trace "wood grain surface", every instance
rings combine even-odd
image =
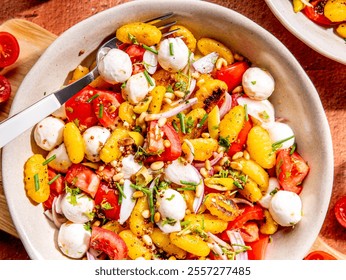
[[[346,129],[344,121],[346,117],[346,66],[326,58],[309,48],[287,31],[274,16],[263,1],[220,0],[209,1],[232,9],[248,17],[266,29],[283,42],[297,59],[309,76],[318,91],[329,122],[332,134],[334,149],[334,161],[335,167],[333,192],[327,216],[318,238],[311,250],[322,250],[327,251],[340,259],[346,259],[346,230],[337,224],[333,211],[333,207],[337,199],[346,193],[345,181],[346,177]],[[44,50],[55,38],[76,23],[101,11],[127,1],[105,0],[85,0],[81,1],[55,0],[46,1],[42,0],[30,1],[21,1],[3,0],[2,7],[0,11],[0,28],[8,28],[15,22],[14,32],[19,32],[21,51],[20,58],[12,68],[0,69],[0,73],[9,78],[12,84],[13,92],[9,102],[0,105],[0,122],[7,116],[15,93],[21,81]],[[12,237],[17,235],[6,208],[5,199],[1,185],[1,174],[0,176],[0,230],[0,255],[0,259],[29,259],[19,239]],[[14,18],[16,21],[7,21]],[[26,21],[17,21],[21,19]]]

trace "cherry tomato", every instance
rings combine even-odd
[[[90,127],[98,123],[98,119],[96,116],[92,107],[92,98],[96,96],[97,90],[90,86],[87,86],[71,98],[65,103],[65,109],[67,117],[69,121],[73,121],[83,126]]]
[[[0,76],[0,103],[4,102],[8,100],[11,94],[11,87],[10,83],[7,78],[1,75]]]
[[[249,117],[249,120],[245,122],[243,127],[241,131],[240,131],[236,140],[232,143],[231,144],[227,154],[231,157],[236,153],[243,150],[246,143],[248,134],[252,127],[252,123]]]
[[[133,44],[133,45],[128,46],[125,52],[129,55],[132,62],[133,63],[135,63],[143,61],[143,57],[145,50],[142,46]]]
[[[283,149],[278,152],[277,156],[276,165],[276,173],[280,186],[285,190],[294,192],[298,194],[303,190],[301,185],[304,179],[307,175],[309,171],[309,167],[302,157],[296,152],[291,155],[290,149]]]
[[[68,183],[76,187],[89,194],[94,198],[98,189],[100,184],[100,180],[96,174],[89,168],[81,164],[75,164],[71,166],[66,174],[65,179]]]
[[[154,150],[155,148],[158,152],[161,148],[161,145],[163,146],[163,150],[160,154],[151,156],[146,159],[146,162],[165,161],[172,161],[176,159],[181,156],[182,150],[179,135],[170,123],[166,123],[163,127],[159,128],[163,133],[163,137],[160,139],[167,139],[170,143],[170,147],[164,147],[162,142],[156,140],[157,131],[155,131],[157,128],[157,121],[153,121],[150,123],[149,140],[149,148],[151,144]],[[159,144],[160,146],[155,146]]]
[[[92,106],[95,114],[101,124],[105,127],[109,127],[114,124],[118,115],[118,108],[123,100],[121,96],[121,94],[116,94],[112,92],[108,91],[104,91],[98,90],[94,92],[97,96],[92,102]]]
[[[248,255],[248,258],[251,260],[264,260],[265,254],[269,241],[269,236],[260,234],[259,237],[258,241],[246,243],[246,245],[251,247],[252,249],[247,251]]]
[[[302,10],[305,15],[311,20],[316,23],[323,26],[331,26],[336,24],[329,20],[324,14],[324,7],[327,1],[328,0],[316,0],[318,1],[313,1],[309,3],[314,7],[307,6]]]
[[[59,196],[59,194],[62,194],[64,190],[64,178],[65,177],[61,176],[56,178],[50,185],[50,193],[49,197],[43,204],[44,208],[47,209],[52,209],[52,204],[55,197]],[[48,177],[49,181],[50,181],[58,175],[56,172],[49,168],[48,169]]]
[[[92,232],[90,242],[90,247],[96,250],[101,251],[107,254],[111,260],[116,260],[127,259],[128,249],[125,243],[121,237],[116,233],[112,231],[99,227],[92,227]]]
[[[322,251],[314,251],[310,253],[303,259],[306,260],[336,260],[336,258],[330,254],[326,252]]]
[[[120,211],[120,206],[118,202],[118,196],[115,191],[114,189],[109,188],[109,187],[105,182],[101,182],[101,183],[96,193],[95,198],[95,204],[100,206],[100,211],[104,214],[107,219],[118,220]]]
[[[258,226],[255,222],[251,221],[245,223],[244,224],[240,229],[240,234],[245,242],[253,242],[258,240],[259,238],[259,230]]]
[[[220,70],[217,70],[215,74],[216,78],[223,81],[227,84],[228,88],[228,92],[232,92],[237,86],[241,84],[242,80],[242,77],[244,73],[249,67],[248,63],[244,61],[240,61],[242,62],[236,62],[232,64],[227,66],[223,66]]]
[[[3,68],[11,65],[17,60],[19,56],[20,48],[17,39],[11,34],[7,32],[0,32],[0,68]]]
[[[334,212],[337,220],[340,224],[342,226],[345,228],[346,228],[346,196],[342,196],[337,202],[334,207]]]

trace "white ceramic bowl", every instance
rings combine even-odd
[[[265,0],[267,4],[276,17],[290,32],[304,43],[322,55],[336,61],[346,65],[346,47],[345,40],[343,39],[334,32],[333,28],[325,28],[311,21],[301,12],[295,13],[293,9],[292,1],[286,0]]]
[[[63,34],[48,48],[23,81],[14,100],[11,115],[19,111],[42,97],[46,93],[52,92],[63,84],[68,73],[97,48],[103,39],[114,32],[116,28],[127,22],[149,19],[169,11],[175,12],[178,22],[185,25],[195,34],[200,34],[220,40],[234,50],[242,54],[255,64],[268,69],[276,79],[276,88],[271,100],[274,104],[278,115],[287,119],[295,131],[299,151],[309,163],[311,171],[305,182],[302,194],[304,219],[292,230],[281,231],[275,234],[266,254],[266,259],[302,259],[308,251],[316,238],[323,223],[328,206],[332,188],[333,174],[333,152],[330,132],[326,117],[317,92],[306,74],[293,56],[275,37],[247,18],[233,11],[217,5],[201,1],[191,1],[188,5],[186,0],[180,1],[149,0],[132,2],[114,7],[98,14],[74,26]],[[13,221],[24,245],[32,259],[65,259],[56,246],[57,231],[44,215],[42,205],[32,205],[26,196],[23,183],[23,166],[25,161],[35,150],[31,136],[31,131],[28,131],[3,148],[3,183]],[[82,56],[78,55],[82,49],[86,51]]]

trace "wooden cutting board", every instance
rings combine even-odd
[[[10,99],[4,104],[0,104],[0,121],[7,117],[12,103],[13,98],[20,84],[25,76],[46,48],[55,40],[57,36],[35,24],[24,20],[16,19],[8,20],[0,26],[0,31],[7,31],[12,33],[18,39],[21,50],[19,58],[15,64],[8,68],[0,70],[0,75],[5,75],[10,80],[12,87],[12,94]],[[0,229],[14,236],[18,237],[18,234],[12,222],[8,209],[2,186],[1,169],[0,165]],[[339,259],[346,259],[346,255],[341,253],[327,245],[319,236],[310,251],[321,250],[328,252]],[[0,155],[0,163],[1,161],[1,153]]]

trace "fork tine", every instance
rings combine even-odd
[[[153,19],[148,19],[150,20],[145,21],[145,23],[152,24],[154,24],[161,21],[169,18],[173,16],[175,14],[172,12],[168,12],[170,13],[167,13],[163,15]]]
[[[177,29],[174,29],[162,34],[162,37],[166,37],[178,31],[179,29],[180,28],[175,28]]]
[[[163,29],[170,27],[176,24],[178,22],[176,21],[172,21],[174,22],[170,22],[164,25],[158,27],[158,29],[162,30]]]

